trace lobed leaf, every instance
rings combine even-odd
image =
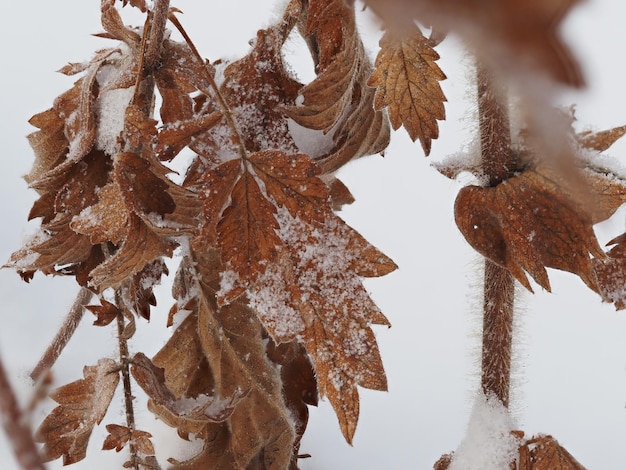
[[[52,392],[50,396],[59,404],[44,420],[37,430],[35,436],[36,441],[44,443],[43,458],[48,461],[63,457],[63,465],[68,465],[79,461],[85,458],[88,442],[95,425],[100,423],[104,417],[119,381],[118,365],[112,359],[99,359],[97,366],[85,366],[83,372],[84,378],[66,385]]]
[[[374,107],[377,111],[388,107],[391,124],[396,131],[402,124],[412,140],[420,139],[425,154],[429,155],[431,147],[431,140],[438,138],[439,132],[437,120],[445,120],[445,109],[443,104],[446,100],[438,82],[447,78],[436,63],[439,58],[433,47],[435,42],[425,38],[416,26],[412,31],[399,36],[387,31],[379,42],[381,48],[376,59],[375,69],[368,81],[368,85],[376,88]]]

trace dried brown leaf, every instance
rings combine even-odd
[[[99,359],[97,366],[85,366],[83,372],[84,378],[66,385],[52,392],[51,397],[59,404],[44,420],[37,430],[35,437],[37,441],[44,443],[43,451],[43,458],[48,461],[63,457],[63,464],[68,465],[79,461],[85,458],[88,442],[94,426],[101,422],[107,410],[119,381],[119,374],[117,364],[112,359]]]
[[[275,217],[276,208],[263,194],[255,177],[249,171],[245,171],[235,184],[230,195],[231,202],[224,210],[217,225],[217,237],[218,245],[221,251],[222,261],[226,268],[233,271],[235,279],[231,288],[224,291],[221,303],[227,303],[242,293],[243,289],[256,279],[275,258],[276,254],[276,248],[281,243],[276,233],[278,226]]]
[[[114,424],[107,424],[106,428],[109,433],[106,437],[101,450],[109,450],[114,449],[119,453],[131,439],[133,440],[137,451],[141,454],[146,455],[154,455],[154,447],[150,439],[153,436],[149,433],[144,431],[138,430],[131,431],[128,427]]]
[[[590,254],[600,259],[606,256],[598,244],[592,225],[593,218],[583,205],[573,198],[554,180],[538,171],[528,170],[520,175],[509,179],[492,188],[469,186],[460,191],[455,204],[455,219],[459,228],[469,243],[479,252],[494,262],[505,267],[527,288],[532,290],[524,271],[530,274],[545,290],[551,290],[545,267],[550,267],[576,273],[592,289],[597,290],[597,283]]]
[[[318,176],[320,172],[316,164],[307,156],[302,154],[290,155],[280,151],[262,151],[254,154],[249,157],[256,173],[263,182],[268,196],[272,198],[279,207],[286,207],[291,215],[302,219],[312,224],[323,223],[327,215],[330,211],[329,190],[327,186]]]
[[[97,326],[105,326],[109,324],[118,317],[117,316],[120,312],[117,306],[101,298],[100,300],[101,305],[89,305],[85,307],[88,310],[93,313],[97,317],[93,324]]]
[[[90,273],[91,279],[90,284],[102,290],[108,287],[119,287],[123,281],[139,272],[149,263],[162,256],[171,256],[175,246],[174,242],[160,237],[152,231],[135,215],[129,218],[129,230],[128,235],[114,255],[101,264]]]
[[[520,470],[585,470],[585,468],[564,448],[551,435],[540,435],[529,439],[519,448],[519,463],[517,468]]]
[[[343,0],[316,0],[309,2],[303,34],[309,45],[318,75],[316,79],[302,88],[299,92],[303,99],[300,106],[288,106],[284,108],[287,115],[300,125],[308,129],[321,130],[326,134],[331,133],[335,146],[328,152],[314,156],[319,162],[323,174],[333,172],[353,158],[383,151],[389,140],[389,126],[386,115],[373,109],[374,90],[365,84],[371,73],[371,67],[356,28],[353,8]]]
[[[440,56],[435,51],[433,41],[424,37],[416,26],[413,32],[401,37],[387,31],[380,41],[381,50],[376,58],[375,69],[368,81],[368,85],[377,88],[373,106],[378,110],[388,107],[391,124],[396,131],[402,124],[413,141],[419,138],[425,154],[429,155],[431,147],[431,140],[438,138],[439,132],[437,120],[445,120],[445,109],[443,104],[446,100],[438,82],[447,78],[436,63]]]

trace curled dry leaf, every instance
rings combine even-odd
[[[455,221],[466,239],[476,250],[494,262],[505,267],[528,289],[532,291],[525,272],[531,275],[545,290],[551,290],[545,267],[550,267],[576,273],[592,289],[597,290],[597,282],[590,255],[603,260],[605,255],[598,243],[592,226],[593,218],[584,205],[575,200],[553,179],[535,170],[528,171],[507,180],[492,188],[469,186],[459,192],[455,205]]]
[[[39,442],[44,443],[43,451],[43,458],[48,461],[63,457],[63,464],[68,465],[79,461],[85,458],[88,442],[94,426],[100,423],[104,417],[119,381],[119,375],[117,363],[110,359],[99,359],[97,366],[85,366],[83,372],[84,378],[71,383],[57,389],[49,396],[59,404],[44,420],[36,432],[35,438]]]
[[[352,159],[381,152],[387,147],[389,140],[389,124],[385,113],[373,109],[374,90],[366,85],[372,69],[357,31],[353,8],[343,0],[314,0],[309,2],[305,22],[301,26],[301,31],[310,48],[318,75],[316,79],[302,88],[299,93],[302,97],[302,104],[298,106],[288,106],[284,108],[287,115],[300,125],[308,129],[319,130],[331,135],[334,144],[331,150],[320,155],[313,155],[317,160],[324,174],[333,172]]]
[[[403,125],[413,141],[419,139],[425,154],[429,156],[432,139],[438,138],[439,132],[437,120],[445,120],[445,110],[443,102],[447,101],[438,82],[447,78],[436,63],[439,58],[432,40],[425,38],[416,26],[412,31],[400,36],[387,31],[380,41],[381,48],[376,59],[375,69],[368,81],[368,85],[376,88],[374,106],[377,111],[388,107],[390,121],[394,131]]]

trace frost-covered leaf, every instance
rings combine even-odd
[[[101,422],[107,410],[119,381],[119,374],[117,364],[112,359],[99,359],[97,366],[85,366],[83,373],[85,378],[66,385],[52,392],[50,396],[59,404],[44,420],[36,432],[36,440],[44,443],[43,456],[46,461],[54,460],[62,456],[64,465],[68,465],[79,461],[85,458],[88,442],[94,426]]]
[[[447,78],[436,63],[440,56],[434,51],[434,41],[426,38],[416,26],[413,31],[400,36],[387,31],[380,41],[381,48],[376,59],[376,67],[367,84],[377,88],[373,106],[378,110],[388,107],[391,124],[394,130],[403,125],[413,141],[419,138],[426,156],[430,153],[431,141],[439,136],[437,120],[445,119],[444,103],[446,99],[438,82]]]
[[[386,391],[386,378],[371,324],[389,325],[388,321],[370,298],[363,286],[359,274],[361,270],[372,276],[383,275],[395,269],[395,264],[367,242],[341,220],[330,216],[323,225],[315,228],[292,216],[284,208],[279,211],[281,229],[279,233],[284,245],[277,262],[269,267],[256,283],[248,289],[247,296],[251,305],[276,343],[288,342],[297,337],[301,338],[315,368],[320,394],[328,397],[335,410],[346,440],[351,442],[359,415],[359,402],[357,386]]]

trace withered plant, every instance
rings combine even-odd
[[[82,378],[49,393],[58,404],[33,434],[23,422],[4,373],[0,366],[0,405],[20,464],[26,469],[44,468],[42,462],[62,458],[65,465],[84,460],[93,428],[102,422],[117,387],[123,388],[126,421],[105,423],[109,433],[101,448],[128,452],[127,468],[160,468],[149,431],[136,428],[134,391],[139,386],[149,398],[147,408],[176,431],[182,440],[194,438],[204,442],[198,454],[185,460],[168,459],[169,469],[297,469],[310,406],[325,396],[333,407],[346,442],[352,442],[360,410],[358,387],[384,391],[388,385],[371,324],[390,325],[363,286],[362,278],[389,274],[397,266],[336,214],[354,198],[334,173],[354,158],[384,152],[392,129],[404,128],[427,156],[444,117],[446,99],[439,84],[446,77],[437,64],[436,46],[449,34],[458,35],[475,56],[481,158],[438,165],[440,172],[454,179],[461,171],[473,173],[477,183],[460,190],[455,207],[455,221],[468,242],[484,257],[484,312],[481,386],[484,394],[508,408],[515,284],[551,290],[546,267],[576,273],[586,285],[619,309],[626,307],[626,233],[611,240],[608,253],[599,245],[592,226],[609,218],[626,200],[626,186],[620,176],[593,159],[626,132],[626,126],[599,133],[575,133],[572,114],[551,107],[557,87],[583,87],[583,72],[558,34],[559,24],[577,0],[500,0],[478,9],[475,2],[452,0],[366,0],[384,29],[376,62],[371,65],[355,23],[355,6],[350,0],[290,0],[278,22],[257,32],[248,55],[233,62],[205,59],[181,24],[179,11],[166,0],[101,0],[102,36],[115,45],[96,52],[89,62],[68,64],[60,72],[79,79],[29,122],[38,129],[28,137],[37,159],[26,179],[39,196],[28,217],[41,219],[41,230],[7,262],[28,282],[36,272],[74,277],[81,290],[60,333],[31,374],[35,382],[45,378],[86,310],[95,316],[94,326],[117,328],[118,356],[85,366]],[[177,264],[168,321],[171,337],[156,355],[130,354],[128,346],[157,302],[152,288],[169,272],[164,259],[173,257]],[[577,469],[584,468],[550,436],[525,437],[521,430],[511,432],[518,452],[509,465],[520,470]],[[306,40],[317,77],[305,85],[290,73],[281,49],[294,30]],[[171,164],[184,149],[195,154],[180,185],[173,181]],[[146,16],[141,28],[124,25],[122,7],[136,8]],[[454,466],[455,454],[445,454],[434,466],[439,470]],[[510,111],[523,126],[511,129]],[[304,134],[309,143],[305,154],[298,142]],[[177,31],[184,40],[174,41],[168,29]]]

